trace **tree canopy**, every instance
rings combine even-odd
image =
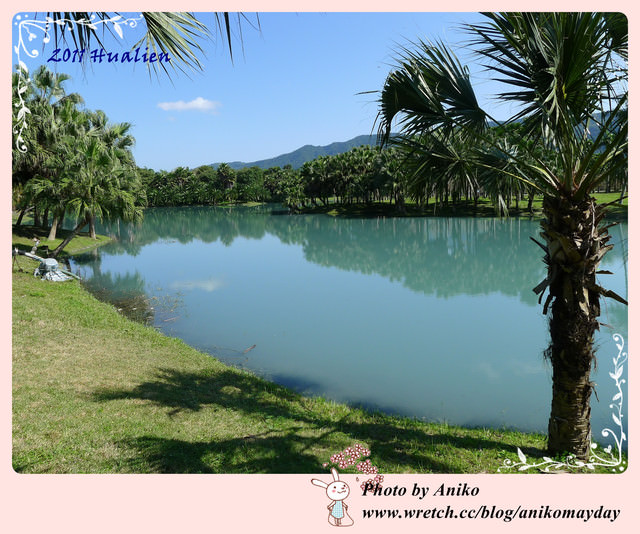
[[[133,220],[141,218],[145,197],[131,150],[135,140],[130,133],[131,125],[127,123],[111,124],[103,111],[90,111],[81,108],[82,99],[78,94],[65,94],[64,84],[68,76],[51,72],[46,66],[41,66],[30,77],[28,72],[22,72],[22,77],[13,75],[13,105],[20,105],[20,100],[29,111],[31,118],[28,128],[22,130],[14,129],[14,137],[20,135],[25,146],[21,149],[13,144],[13,181],[14,205],[21,211],[17,224],[21,223],[24,212],[33,210],[35,226],[50,228],[49,240],[55,239],[58,228],[66,215],[76,216],[77,225],[53,252],[54,257],[58,255],[76,233],[89,224],[91,236],[95,238],[95,218]],[[25,87],[23,80],[30,80]],[[53,218],[49,226],[49,214]]]

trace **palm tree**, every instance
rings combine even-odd
[[[23,89],[22,98],[28,105],[31,118],[30,128],[22,132],[23,141],[30,150],[13,150],[13,186],[24,192],[19,206],[22,210],[19,222],[26,208],[35,207],[35,214],[41,208],[45,209],[54,208],[54,221],[59,198],[60,175],[63,165],[61,158],[61,145],[63,137],[68,134],[69,117],[76,111],[76,106],[82,102],[82,98],[76,93],[66,94],[63,84],[70,77],[61,73],[54,73],[45,66],[40,66],[31,77],[18,66],[18,71],[13,76],[13,103],[17,106],[19,99],[17,93],[19,87]],[[24,79],[29,78],[29,84],[23,85],[19,83],[20,75]],[[38,225],[38,217],[34,217],[34,224]]]
[[[589,373],[595,360],[593,341],[599,322],[601,295],[627,302],[597,284],[598,264],[612,246],[603,219],[605,209],[590,196],[598,186],[626,165],[627,137],[626,88],[627,22],[623,15],[596,13],[508,13],[487,15],[487,23],[467,27],[474,46],[496,78],[510,86],[498,99],[519,106],[510,121],[521,121],[523,135],[554,151],[555,160],[551,166],[540,160],[516,159],[517,174],[510,165],[508,173],[543,195],[542,246],[548,276],[534,290],[541,300],[547,291],[542,311],[549,314],[550,345],[545,353],[553,367],[553,396],[548,429],[548,448],[551,455],[567,452],[586,460],[591,450],[590,399],[593,388]],[[468,143],[503,150],[487,133],[491,117],[480,108],[471,83],[469,72],[443,44],[418,43],[418,51],[404,50],[399,66],[389,74],[379,98],[379,131],[383,141],[388,141],[393,119],[399,118],[404,136],[454,136]]]
[[[84,130],[79,131],[73,136],[66,136],[66,173],[62,183],[65,193],[65,210],[75,215],[78,221],[76,226],[52,253],[52,257],[57,257],[66,246],[85,226],[90,225],[90,237],[95,239],[95,219],[110,219],[119,218],[126,221],[136,220],[142,217],[141,201],[143,200],[142,187],[129,149],[134,139],[127,133],[130,127],[128,123],[110,125],[104,112],[82,112]]]
[[[410,172],[411,177],[408,184],[408,189],[411,196],[418,201],[427,200],[431,195],[435,198],[434,213],[440,203],[447,204],[450,196],[453,200],[464,195],[468,198],[472,196],[477,199],[478,183],[478,171],[476,163],[476,154],[477,146],[466,143],[464,138],[439,131],[434,131],[426,135],[397,140],[398,147],[404,155],[404,165]]]
[[[105,172],[108,185],[107,190],[121,191],[126,182],[121,183],[119,177],[124,175],[131,176],[135,175],[133,157],[130,150],[134,143],[134,138],[129,133],[132,124],[126,123],[110,124],[104,112],[99,110],[88,114],[91,129],[86,134],[97,137],[100,148],[104,153],[109,169]],[[95,222],[98,212],[89,214],[90,237],[96,240]],[[120,172],[126,170],[130,172]]]
[[[54,179],[42,183],[35,178],[29,182],[35,187],[42,187],[48,207],[52,208],[53,216],[48,241],[54,240],[59,226],[64,219],[69,193],[69,188],[73,183],[73,168],[70,164],[73,159],[78,138],[86,134],[88,123],[87,114],[77,109],[75,103],[66,102],[55,115],[56,128],[59,133],[56,146],[55,162],[57,171]]]
[[[221,163],[218,167],[216,173],[216,183],[225,200],[231,200],[234,192],[232,192],[236,183],[237,176],[236,175],[236,171],[226,163]]]

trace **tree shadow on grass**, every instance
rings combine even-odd
[[[506,444],[489,439],[434,432],[410,420],[396,420],[382,414],[373,414],[365,419],[356,414],[337,415],[331,405],[314,411],[309,406],[313,402],[283,387],[250,374],[230,369],[222,371],[185,372],[174,369],[160,369],[155,380],[144,382],[131,389],[116,389],[97,391],[92,398],[97,402],[132,399],[144,400],[166,408],[169,418],[183,411],[197,412],[211,406],[236,412],[255,422],[257,432],[228,439],[208,441],[193,441],[146,435],[122,441],[120,445],[136,451],[136,457],[129,462],[129,468],[136,472],[186,473],[315,473],[326,470],[322,465],[335,450],[335,442],[344,443],[343,447],[358,442],[366,444],[372,452],[371,461],[376,465],[393,465],[399,470],[418,472],[459,473],[458,467],[438,457],[436,446],[443,446],[463,450],[504,450]],[[543,456],[543,450],[524,447],[523,452],[531,457]],[[318,450],[328,450],[326,457],[318,457]],[[274,428],[269,427],[268,421],[275,421]]]

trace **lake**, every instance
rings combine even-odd
[[[144,222],[138,226],[121,223],[101,227],[98,231],[116,236],[119,241],[74,259],[72,266],[92,292],[114,303],[122,311],[235,366],[243,367],[302,393],[432,421],[445,421],[455,425],[503,427],[546,432],[551,396],[551,368],[542,355],[548,343],[547,320],[532,290],[545,276],[541,250],[529,237],[539,237],[538,222],[520,218],[336,218],[320,215],[289,215],[270,205],[253,207],[213,207],[157,208],[146,210]],[[627,307],[603,298],[601,321],[607,324],[597,336],[599,364],[593,376],[598,399],[591,400],[594,438],[601,440],[601,429],[613,428],[611,401],[617,390],[609,374],[613,369],[612,358],[619,354],[611,335],[616,332],[628,339]],[[610,229],[615,248],[605,257],[601,267],[615,274],[600,276],[600,284],[627,297],[627,225],[626,221]]]

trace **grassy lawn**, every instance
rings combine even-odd
[[[422,207],[411,201],[407,201],[403,212],[398,211],[395,205],[388,201],[382,202],[343,204],[334,204],[330,202],[327,206],[321,205],[302,209],[303,213],[322,214],[341,217],[355,217],[401,216],[412,217],[418,216],[461,217],[497,217],[496,208],[488,198],[480,198],[476,206],[472,200],[462,200],[457,202],[455,206],[450,203],[446,206],[439,206],[434,212],[434,202],[432,198],[426,208]],[[537,196],[532,205],[532,213],[527,210],[527,200],[521,201],[517,209],[512,205],[509,210],[509,216],[515,216],[541,218],[542,212],[542,198]],[[628,211],[628,198],[625,198],[622,204],[613,204],[607,208],[608,218],[613,219],[626,219]],[[615,202],[619,197],[619,193],[597,193],[593,195],[599,203]]]
[[[41,254],[42,249],[46,246],[52,251],[71,233],[70,230],[59,230],[55,239],[51,241],[48,240],[49,228],[36,227],[24,224],[16,228],[15,224],[12,228],[12,248],[17,248],[23,251],[30,251],[34,245],[34,239],[38,239],[41,241],[37,255]],[[75,254],[101,246],[112,241],[108,236],[96,235],[97,239],[91,239],[88,232],[80,232],[64,249],[59,258]]]
[[[77,282],[45,283],[26,273],[13,273],[13,466],[17,472],[74,473],[97,472],[246,473],[263,472],[322,472],[331,455],[358,441],[372,449],[372,461],[383,472],[494,472],[506,457],[514,458],[517,445],[532,455],[541,454],[545,438],[497,430],[481,429],[469,430],[368,413],[321,399],[309,399],[243,371],[230,368],[182,343],[120,316],[113,307],[95,300]]]
[[[113,306],[94,299],[76,280],[62,283],[43,282],[32,275],[35,262],[21,256],[21,270],[13,269],[13,467],[19,473],[319,473],[332,455],[358,442],[371,449],[371,461],[384,473],[495,473],[506,458],[517,462],[518,446],[532,462],[544,455],[545,437],[499,429],[467,429],[368,412],[320,398],[307,398],[241,370],[229,367],[175,339],[121,316]],[[14,235],[14,242],[25,237]]]

